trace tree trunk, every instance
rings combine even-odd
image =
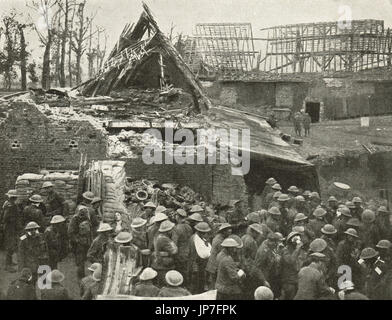
[[[68,29],[69,9],[69,0],[65,0],[65,12],[64,31],[62,35],[61,44],[61,48],[60,69],[60,87],[65,87],[66,85],[65,66],[66,46],[67,39],[68,33]]]
[[[78,52],[76,54],[76,78],[77,84],[78,86],[81,82],[81,54],[82,53]]]
[[[50,89],[50,84],[51,86],[50,79],[50,56],[51,58],[50,52],[52,40],[52,36],[50,30],[48,33],[48,37],[47,42],[45,46],[45,50],[43,58],[42,78],[42,88],[45,89]]]
[[[26,43],[24,33],[23,26],[19,26],[20,36],[20,61],[21,81],[21,89],[22,91],[26,91],[27,87],[27,64]]]

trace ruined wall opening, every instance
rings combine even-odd
[[[320,122],[320,103],[318,102],[306,102],[305,111],[305,112],[309,114],[312,120],[312,123],[316,123]]]

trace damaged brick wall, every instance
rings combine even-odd
[[[87,120],[61,120],[57,121],[48,117],[38,109],[36,105],[25,102],[14,102],[6,107],[5,118],[0,119],[0,174],[2,181],[0,188],[0,200],[3,201],[6,191],[13,188],[17,177],[26,172],[37,173],[42,169],[55,170],[78,170],[81,153],[87,154],[88,160],[105,158],[107,150],[107,140],[104,132]]]
[[[247,199],[246,188],[243,177],[236,177],[231,175],[231,167],[227,165],[180,165],[176,164],[168,165],[146,165],[141,158],[137,159],[128,159],[126,165],[127,176],[135,180],[144,179],[157,180],[161,183],[176,183],[181,185],[188,186],[196,192],[200,193],[204,198],[215,203],[228,203],[229,200],[235,198]]]

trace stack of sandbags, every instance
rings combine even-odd
[[[59,194],[67,201],[76,201],[77,197],[78,185],[78,173],[73,171],[59,172],[50,173],[47,171],[41,171],[40,174],[27,173],[22,175],[17,178],[16,185],[16,189],[21,197],[22,199],[26,199],[32,194],[41,194],[46,201],[44,190],[41,189],[44,182],[50,181],[54,186],[54,190]]]
[[[104,192],[103,207],[103,212],[110,212],[123,214],[127,214],[126,208],[124,204],[125,196],[124,192],[126,181],[125,161],[110,161],[106,160],[102,162],[102,170],[105,182]]]

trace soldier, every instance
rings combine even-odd
[[[42,188],[47,196],[47,199],[45,204],[46,206],[46,215],[50,217],[50,218],[54,216],[54,215],[58,215],[63,216],[64,214],[64,202],[65,202],[64,198],[54,191],[54,185],[50,182],[48,181],[43,183]]]
[[[198,294],[203,293],[206,285],[206,269],[207,263],[211,253],[211,245],[207,239],[207,234],[212,230],[206,222],[199,222],[195,227],[196,233],[192,235],[189,241],[190,251],[188,269],[189,280],[190,290],[193,294]]]
[[[321,237],[322,233],[321,234],[321,229],[323,228],[326,223],[325,217],[326,215],[326,211],[322,208],[318,208],[314,210],[313,215],[314,219],[310,220],[308,224],[308,227],[312,230],[316,237]]]
[[[312,214],[321,204],[321,199],[319,194],[317,193],[319,192],[311,192],[309,198],[309,209]]]
[[[88,266],[88,271],[91,272],[90,274],[83,278],[80,282],[80,296],[82,297],[89,287],[94,283],[93,274],[98,268],[101,268],[102,270],[102,265],[98,263],[93,263],[89,268]]]
[[[374,248],[377,243],[378,243],[379,239],[378,231],[376,226],[374,222],[375,222],[375,214],[372,210],[367,209],[363,211],[362,216],[362,225],[360,226],[359,233],[363,247],[370,247]]]
[[[340,300],[368,300],[370,299],[355,289],[354,284],[352,281],[346,280],[341,285],[341,290],[338,294]]]
[[[296,135],[301,137],[302,133],[302,116],[300,112],[296,112],[293,118],[293,122],[294,130]]]
[[[246,212],[245,215],[241,207],[242,200],[231,200],[229,205],[231,209],[230,208],[227,212],[227,221],[232,227],[233,232],[237,234],[242,234],[246,231],[247,224],[245,220],[245,216],[248,214]]]
[[[6,195],[8,196],[8,200],[4,204],[3,208],[2,227],[3,227],[4,243],[6,251],[5,270],[12,273],[16,271],[13,266],[17,265],[12,261],[13,254],[17,251],[17,247],[18,239],[23,229],[23,218],[16,203],[17,197],[17,190],[10,190]]]
[[[165,279],[168,286],[162,287],[158,294],[158,297],[179,297],[190,296],[191,294],[188,290],[180,286],[183,284],[183,276],[178,271],[172,270],[168,271],[165,275]]]
[[[143,212],[141,216],[144,219],[148,221],[152,218],[156,209],[156,205],[152,202],[147,202],[143,207]]]
[[[9,286],[6,297],[7,300],[37,300],[36,292],[35,290],[35,286],[32,282],[32,274],[30,269],[24,268],[21,273],[19,278],[13,281]]]
[[[364,210],[364,208],[362,206],[362,199],[359,197],[354,197],[352,201],[354,207],[353,208],[351,214],[352,212],[352,216],[357,218],[360,219]]]
[[[347,207],[343,206],[338,209],[335,217],[332,224],[333,224],[337,231],[337,240],[338,242],[344,239],[345,238],[345,234],[344,233],[347,229],[348,228],[347,224],[348,220],[352,217],[350,211]]]
[[[93,241],[87,253],[87,260],[94,264],[96,262],[102,265],[104,261],[104,256],[107,248],[112,242],[111,236],[113,232],[113,228],[108,224],[102,223],[97,231],[98,235]]]
[[[268,209],[268,207],[265,201],[268,194],[272,192],[272,186],[278,182],[273,178],[270,178],[266,181],[265,185],[266,184],[263,190],[261,195],[262,207],[264,209]]]
[[[282,194],[282,192],[280,191],[276,191],[273,195],[272,200],[269,204],[268,206],[268,210],[273,207],[278,207],[279,205],[278,199]]]
[[[268,214],[266,222],[267,227],[273,232],[277,232],[281,231],[281,214],[280,210],[276,207],[273,207],[268,210]]]
[[[156,212],[155,216],[150,220],[150,223],[152,223],[147,230],[148,246],[148,248],[152,251],[154,250],[154,246],[155,240],[158,234],[160,226],[163,222],[168,220],[168,216],[165,213],[161,212]]]
[[[288,206],[288,202],[290,199],[288,195],[286,194],[281,194],[278,199],[278,208],[281,214],[280,226],[280,230],[279,232],[284,234],[288,234],[291,228],[290,229],[289,213]]]
[[[65,277],[59,270],[53,270],[48,274],[47,279],[47,280],[50,284],[50,288],[48,289],[42,289],[41,292],[41,300],[72,300],[69,295],[68,291],[61,283],[64,281]]]
[[[40,208],[40,206],[43,202],[42,196],[38,195],[34,195],[29,198],[30,204],[24,208],[23,213],[23,220],[24,218],[23,224],[25,225],[29,222],[36,222],[40,227],[40,231],[44,232],[45,228],[45,221],[43,212]]]
[[[380,240],[376,246],[377,249],[380,255],[380,259],[385,262],[387,269],[392,269],[391,267],[392,267],[391,251],[392,245],[390,241],[388,240]]]
[[[98,219],[96,220],[100,221],[103,219],[102,206],[103,200],[99,197],[94,197],[91,203],[91,206],[94,211],[94,216]]]
[[[29,222],[25,228],[25,234],[20,237],[18,252],[18,266],[20,271],[25,268],[29,268],[31,270],[33,277],[33,283],[36,283],[37,279],[37,275],[39,266],[44,265],[48,265],[48,248],[43,236],[39,231],[40,227],[36,222]]]
[[[92,202],[95,198],[93,193],[88,191],[83,193],[82,197],[82,201],[75,210],[78,211],[80,207],[86,207],[88,212],[87,215],[91,225],[92,235],[95,236],[97,228],[98,228],[99,224],[99,220],[96,214],[96,212],[92,205]]]
[[[336,248],[336,243],[334,239],[337,232],[336,228],[332,225],[326,223],[321,230],[322,234],[323,234],[321,238],[327,243],[327,247],[322,253],[326,255],[327,259],[327,272],[325,275],[327,283],[332,287],[336,285],[337,281],[336,277],[337,275],[337,265],[335,252]]]
[[[216,300],[241,300],[241,279],[245,276],[245,272],[238,268],[235,258],[237,255],[237,250],[239,246],[237,242],[234,239],[228,238],[222,242],[221,246],[223,249],[219,258],[218,256],[218,265],[217,278],[215,287],[217,292]]]
[[[298,285],[298,273],[302,267],[304,260],[305,262],[306,253],[303,249],[303,243],[301,240],[301,234],[297,232],[291,232],[287,237],[287,244],[283,251],[282,256],[281,268],[282,286],[282,293],[281,300],[293,300],[297,291]]]
[[[186,211],[182,209],[177,209],[175,215],[176,220],[177,224],[175,226],[173,230],[173,235],[172,239],[178,247],[178,252],[176,256],[176,260],[175,262],[176,266],[176,270],[178,270],[184,277],[184,283],[186,287],[188,285],[187,272],[188,263],[190,255],[190,246],[189,240],[193,233],[191,226],[185,222],[187,215]]]
[[[248,262],[250,263],[254,263],[254,258],[255,260],[257,250],[259,246],[257,241],[263,234],[263,228],[260,224],[256,223],[249,226],[247,232],[241,239],[243,243],[242,256],[242,260],[250,261]]]
[[[326,217],[326,221],[330,224],[332,224],[335,218],[338,207],[338,202],[336,198],[337,197],[331,196],[328,199],[328,204],[326,210],[327,212]]]
[[[316,300],[325,297],[329,296],[335,292],[334,289],[330,288],[325,282],[324,278],[325,266],[325,261],[326,257],[324,254],[317,252],[310,254],[311,264],[302,268],[298,274],[298,290],[293,300]]]
[[[92,281],[87,288],[82,297],[82,300],[95,300],[99,292],[99,290],[101,286],[102,274],[102,269],[100,265],[93,273],[92,277]]]
[[[305,133],[305,137],[310,136],[310,129],[312,121],[311,117],[310,117],[309,113],[305,113],[303,117],[303,125]]]
[[[307,221],[308,221],[308,217],[304,214],[302,213],[298,213],[295,218],[294,221],[294,225],[292,229],[293,232],[296,227],[301,227],[304,229],[301,233],[301,240],[303,243],[303,248],[307,248],[310,243],[314,238],[315,240],[315,235],[313,231],[309,228]]]
[[[349,228],[344,232],[345,238],[344,240],[340,241],[337,247],[336,252],[337,265],[339,266],[346,265],[350,267],[352,271],[353,279],[354,282],[357,283],[357,286],[360,287],[360,278],[356,278],[360,275],[360,270],[357,261],[359,257],[360,253],[359,246],[359,237],[357,232],[355,229]]]
[[[270,204],[273,200],[273,198],[276,192],[279,191],[280,191],[281,193],[282,189],[280,185],[281,184],[276,183],[270,188],[272,189],[271,192],[266,195],[265,202],[265,207],[268,208],[270,207]]]
[[[157,277],[157,273],[154,269],[147,267],[149,268],[145,268],[139,277],[140,282],[133,286],[131,293],[131,295],[141,297],[157,297],[159,293],[160,289],[153,284],[153,280]]]
[[[297,195],[299,195],[300,191],[297,186],[290,186],[287,193],[290,199],[288,201],[288,205],[287,205],[289,208],[293,206],[295,201],[294,201]]]
[[[390,213],[385,206],[381,206],[377,211],[378,214],[377,214],[375,223],[377,231],[378,237],[380,239],[387,239],[391,241],[392,241],[392,225],[390,219]]]
[[[52,217],[50,222],[50,226],[45,230],[44,235],[45,240],[47,244],[49,255],[49,265],[53,271],[54,270],[57,269],[58,264],[61,260],[65,258],[67,253],[65,249],[68,245],[67,243],[63,243],[63,238],[61,233],[62,225],[65,221],[64,217],[60,215],[56,215]]]
[[[221,250],[221,243],[232,233],[232,229],[230,224],[226,223],[224,223],[219,227],[217,235],[213,238],[211,252],[211,254],[208,260],[207,267],[206,265],[206,270],[209,274],[210,284],[214,285],[216,280],[216,275],[218,266],[217,265],[216,258],[218,254]]]
[[[158,277],[157,279],[160,286],[164,284],[164,276],[168,270],[173,269],[175,265],[175,255],[177,254],[178,250],[177,246],[171,238],[173,229],[175,224],[168,220],[164,220],[159,227],[158,234],[154,240],[154,250],[153,257],[152,266],[158,273]]]

